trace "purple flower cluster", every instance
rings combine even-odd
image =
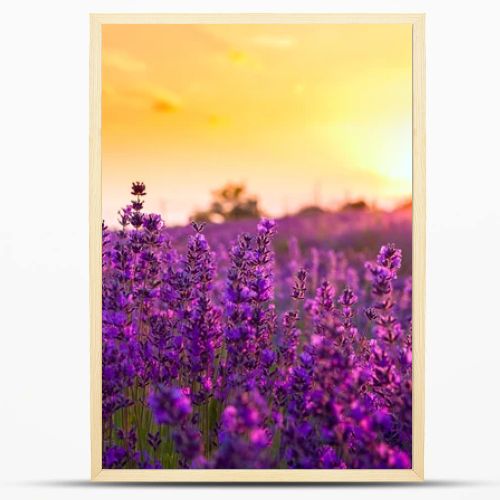
[[[411,276],[402,276],[402,251],[393,244],[383,245],[374,262],[366,258],[363,249],[347,255],[328,248],[307,247],[301,240],[300,230],[285,249],[274,243],[279,228],[275,221],[262,219],[255,233],[236,233],[229,247],[214,238],[210,245],[203,224],[194,222],[183,248],[171,236],[159,215],[144,213],[145,184],[133,182],[131,203],[119,211],[119,229],[111,230],[103,224],[103,371],[102,375],[103,463],[104,468],[410,468],[412,447]]]

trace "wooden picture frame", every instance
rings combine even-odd
[[[401,482],[422,481],[424,477],[424,331],[425,309],[425,79],[424,14],[90,14],[90,21],[90,263],[90,326],[91,398],[91,480],[97,481],[202,482],[347,482],[397,481]],[[340,24],[403,23],[412,25],[413,39],[413,230],[413,372],[412,469],[334,470],[139,470],[120,470],[102,469],[101,377],[102,373],[101,306],[102,293],[101,254],[101,27],[107,24],[187,24],[233,24],[323,23]]]

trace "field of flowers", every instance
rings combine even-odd
[[[277,221],[266,219],[212,224],[194,223],[186,228],[165,228],[160,215],[144,213],[145,186],[141,182],[132,184],[133,202],[119,212],[120,229],[112,230],[103,225],[103,372],[102,376],[103,468],[411,468],[412,406],[411,289],[411,209],[390,212],[360,211],[291,216]]]

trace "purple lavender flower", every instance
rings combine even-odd
[[[302,300],[305,298],[306,288],[306,283],[307,273],[304,268],[297,272],[295,284],[293,289],[292,298],[295,300]]]
[[[111,446],[104,451],[103,458],[103,468],[109,469],[112,468],[124,468],[126,464],[128,458],[126,450],[124,448],[117,446]]]
[[[185,421],[188,416],[192,413],[192,406],[190,400],[180,388],[168,388],[164,386],[160,386],[156,391],[152,393],[148,399],[148,403],[153,413],[155,420],[158,424],[164,424],[175,425]]]
[[[144,196],[148,193],[145,192],[145,184],[142,182],[137,181],[139,182],[134,182],[133,181],[131,194],[137,196]]]
[[[203,446],[201,433],[198,428],[193,425],[184,426],[173,432],[173,438],[176,450],[181,454],[186,465],[194,460],[198,457],[203,457]]]
[[[108,468],[411,468],[412,438],[412,314],[410,241],[400,235],[411,235],[411,220],[398,213],[323,214],[313,217],[292,216],[281,220],[237,221],[219,225],[194,222],[186,228],[167,228],[159,214],[144,213],[146,186],[136,181],[131,190],[134,199],[119,212],[119,229],[102,226],[102,363],[103,467]],[[376,259],[371,240],[384,237],[399,243],[382,245]]]
[[[266,425],[269,414],[269,410],[262,396],[256,391],[242,393],[236,397],[234,404],[226,407],[221,417],[222,427],[219,437],[219,448],[214,458],[214,467],[219,468],[266,468],[270,466],[271,460],[269,453],[272,440],[271,435]]]

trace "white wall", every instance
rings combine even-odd
[[[337,12],[427,12],[428,156],[427,406],[426,411],[426,472],[430,486],[408,488],[344,488],[340,491],[318,488],[312,493],[321,498],[339,494],[342,498],[389,497],[498,498],[498,486],[483,482],[498,476],[500,438],[499,427],[500,278],[499,127],[498,11],[495,2],[353,1],[210,1],[43,1],[2,3],[0,33],[0,129],[0,315],[1,346],[0,477],[5,480],[6,498],[113,497],[184,495],[190,492],[151,488],[144,490],[83,485],[89,474],[88,251],[87,227],[88,109],[88,12],[254,11]],[[248,498],[268,492],[264,489],[197,489],[193,494],[205,498]],[[296,499],[308,493],[302,489],[273,488],[271,494]]]

